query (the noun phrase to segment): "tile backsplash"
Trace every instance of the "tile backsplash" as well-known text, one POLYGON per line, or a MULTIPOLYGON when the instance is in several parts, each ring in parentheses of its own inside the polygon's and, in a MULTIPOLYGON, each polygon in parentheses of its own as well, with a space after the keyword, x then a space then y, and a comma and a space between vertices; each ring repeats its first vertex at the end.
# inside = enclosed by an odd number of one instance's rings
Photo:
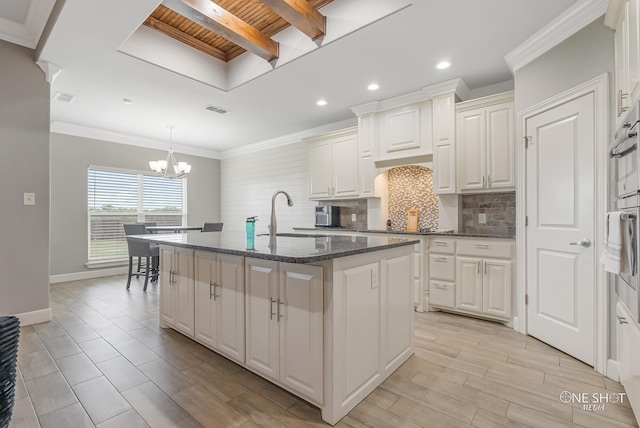
POLYGON ((468 233, 494 234, 515 236, 516 220, 516 205, 515 192, 507 192, 503 193, 470 195, 462 195, 462 233, 468 233), (479 223, 479 214, 486 214, 486 224, 479 223))
POLYGON ((431 169, 418 166, 405 166, 389 169, 388 174, 388 216, 392 223, 391 230, 406 230, 409 209, 418 209, 418 229, 430 228, 434 229, 438 228, 438 196, 433 193, 433 173, 431 169))

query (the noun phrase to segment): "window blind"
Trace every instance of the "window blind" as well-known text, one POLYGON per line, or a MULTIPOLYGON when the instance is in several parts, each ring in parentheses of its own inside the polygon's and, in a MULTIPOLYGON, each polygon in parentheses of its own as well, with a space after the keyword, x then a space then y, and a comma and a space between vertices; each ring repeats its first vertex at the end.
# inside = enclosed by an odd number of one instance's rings
POLYGON ((158 225, 175 226, 183 225, 186 213, 184 193, 186 189, 186 180, 175 180, 134 172, 124 172, 89 166, 87 185, 89 234, 88 243, 89 261, 104 261, 124 259, 129 255, 123 225, 137 222, 154 223, 158 225))

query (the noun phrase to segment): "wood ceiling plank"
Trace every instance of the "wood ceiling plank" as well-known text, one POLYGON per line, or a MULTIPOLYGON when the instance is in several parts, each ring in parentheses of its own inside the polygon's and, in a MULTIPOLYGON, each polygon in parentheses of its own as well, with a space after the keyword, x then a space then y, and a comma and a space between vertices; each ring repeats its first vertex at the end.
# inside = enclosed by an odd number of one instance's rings
POLYGON ((305 0, 262 0, 260 1, 291 24, 297 28, 313 40, 315 40, 325 35, 326 27, 326 17, 319 12, 309 3, 305 0))
POLYGON ((181 42, 191 46, 199 50, 223 61, 227 62, 227 57, 226 53, 196 38, 191 36, 180 30, 153 17, 150 17, 145 20, 144 25, 161 32, 181 42))
POLYGON ((248 24, 215 4, 209 0, 172 0, 163 2, 167 6, 173 9, 177 12, 207 28, 242 48, 259 56, 269 61, 277 60, 279 53, 279 44, 251 25, 248 24), (176 2, 185 4, 191 10, 186 12, 184 8, 173 8, 176 2))

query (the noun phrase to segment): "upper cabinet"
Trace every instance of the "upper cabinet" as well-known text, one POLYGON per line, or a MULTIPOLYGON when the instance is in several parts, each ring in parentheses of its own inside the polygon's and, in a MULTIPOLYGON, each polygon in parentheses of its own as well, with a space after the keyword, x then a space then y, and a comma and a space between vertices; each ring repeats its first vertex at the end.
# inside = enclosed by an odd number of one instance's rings
POLYGON ((623 120, 629 108, 640 96, 640 0, 609 0, 608 8, 605 19, 605 24, 614 29, 615 69, 615 112, 617 124, 623 120))
POLYGON ((377 118, 379 149, 376 160, 380 161, 433 154, 433 150, 431 130, 431 100, 403 106, 378 113, 377 118))
POLYGON ((515 190, 514 123, 514 114, 513 91, 456 104, 456 159, 457 183, 459 193, 508 191, 515 190))
POLYGON ((359 183, 361 179, 358 166, 360 161, 358 143, 357 128, 353 127, 306 140, 308 144, 309 199, 323 200, 359 197, 359 183))
POLYGON ((451 194, 456 193, 456 156, 455 133, 455 93, 452 92, 434 97, 432 101, 433 121, 433 192, 436 194, 451 194))

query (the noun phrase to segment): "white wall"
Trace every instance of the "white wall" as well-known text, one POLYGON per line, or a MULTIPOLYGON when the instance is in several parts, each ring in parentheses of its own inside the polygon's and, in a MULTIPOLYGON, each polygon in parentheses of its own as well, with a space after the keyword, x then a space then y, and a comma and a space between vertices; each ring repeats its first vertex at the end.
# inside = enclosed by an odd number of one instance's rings
POLYGON ((221 215, 225 230, 244 230, 247 217, 256 215, 260 218, 256 224, 256 233, 267 233, 270 217, 272 194, 278 190, 284 190, 293 198, 294 207, 287 207, 285 196, 279 195, 276 200, 276 209, 279 232, 291 231, 292 227, 313 227, 316 202, 308 200, 308 176, 306 143, 301 142, 221 160, 221 215))
POLYGON ((44 74, 34 62, 34 51, 0 40, 0 158, 3 164, 0 169, 2 212, 0 216, 0 315, 17 314, 40 311, 48 313, 49 303, 49 147, 50 89, 44 74), (23 192, 35 193, 35 206, 23 206, 23 192))
MULTIPOLYGON (((88 271, 84 264, 88 261, 87 167, 91 165, 142 171, 148 171, 148 160, 165 158, 168 152, 159 150, 54 133, 51 137, 51 275, 75 274, 88 271)), ((220 160, 187 155, 176 153, 176 158, 180 161, 185 161, 192 165, 192 171, 187 180, 187 224, 192 225, 201 225, 206 221, 215 222, 220 220, 220 160)))

